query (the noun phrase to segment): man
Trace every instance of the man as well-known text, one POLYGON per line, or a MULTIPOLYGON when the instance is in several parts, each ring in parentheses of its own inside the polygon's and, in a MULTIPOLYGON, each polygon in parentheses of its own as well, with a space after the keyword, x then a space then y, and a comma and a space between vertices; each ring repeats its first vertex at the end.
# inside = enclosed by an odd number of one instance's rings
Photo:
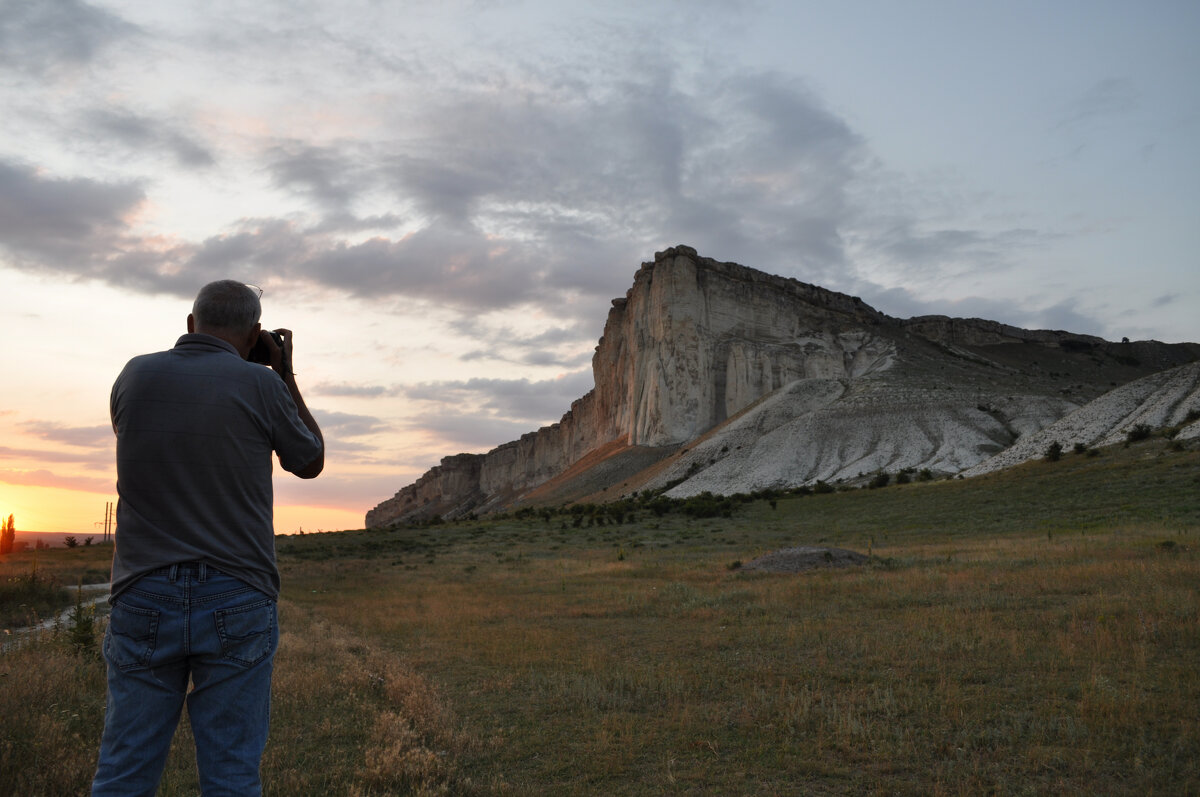
POLYGON ((277 338, 260 328, 260 290, 226 279, 202 287, 187 319, 187 331, 171 350, 132 358, 117 379, 111 392, 110 413, 117 440, 117 529, 112 571, 111 616, 103 647, 108 669, 108 703, 93 795, 154 795, 186 699, 203 795, 260 795, 259 767, 268 732, 271 669, 278 638, 276 603, 279 587, 273 532, 272 451, 284 469, 302 478, 315 478, 324 466, 323 436, 300 394, 292 369, 292 332, 276 329, 277 338), (265 348, 270 367, 246 361, 256 344, 265 348))

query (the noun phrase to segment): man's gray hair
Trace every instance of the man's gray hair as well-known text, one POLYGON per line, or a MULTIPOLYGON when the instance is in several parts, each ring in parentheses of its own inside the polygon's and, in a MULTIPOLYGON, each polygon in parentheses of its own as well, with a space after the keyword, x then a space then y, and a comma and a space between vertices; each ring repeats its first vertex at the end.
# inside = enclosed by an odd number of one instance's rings
POLYGON ((192 313, 198 329, 219 330, 238 334, 249 333, 261 316, 261 304, 256 291, 236 280, 220 280, 205 285, 198 294, 193 305, 192 313))

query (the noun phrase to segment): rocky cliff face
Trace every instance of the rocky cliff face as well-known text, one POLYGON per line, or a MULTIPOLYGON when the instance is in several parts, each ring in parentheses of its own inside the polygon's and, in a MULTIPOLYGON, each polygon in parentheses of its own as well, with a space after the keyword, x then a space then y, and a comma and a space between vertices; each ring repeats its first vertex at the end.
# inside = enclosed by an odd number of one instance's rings
POLYGON ((740 411, 754 401, 798 379, 854 377, 888 365, 892 344, 871 334, 870 328, 886 318, 854 298, 731 264, 700 258, 688 247, 679 247, 657 254, 655 262, 642 265, 625 299, 615 301, 593 361, 596 395, 604 396, 609 423, 603 434, 612 438, 624 436, 629 445, 659 446, 684 443, 740 411))
MULTIPOLYGON (((367 514, 367 528, 436 515, 452 517, 509 506, 548 481, 579 477, 575 497, 619 481, 631 489, 676 484, 672 493, 729 492, 841 478, 886 467, 934 467, 945 473, 968 468, 1105 391, 1096 377, 1124 382, 1151 372, 1139 359, 1098 338, 1051 331, 1028 331, 990 321, 929 316, 903 321, 886 316, 853 297, 702 256, 681 245, 656 254, 653 262, 642 264, 626 297, 614 300, 593 359, 595 389, 577 401, 559 422, 483 454, 452 456, 367 514), (667 464, 644 472, 647 456, 612 459, 621 450, 658 451, 667 464), (585 466, 602 450, 607 464, 584 479, 585 466)), ((1200 350, 1164 351, 1163 344, 1139 345, 1142 358, 1153 356, 1155 369, 1198 357, 1200 350)))

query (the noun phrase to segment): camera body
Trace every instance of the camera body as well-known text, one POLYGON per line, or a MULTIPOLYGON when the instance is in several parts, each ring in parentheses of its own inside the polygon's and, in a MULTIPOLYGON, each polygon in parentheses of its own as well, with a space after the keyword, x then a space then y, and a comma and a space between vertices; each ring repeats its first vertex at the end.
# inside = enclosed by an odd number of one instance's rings
MULTIPOLYGON (((270 365, 270 350, 261 335, 259 339, 255 344, 248 356, 248 361, 255 363, 265 364, 270 365)), ((284 344, 282 335, 272 330, 263 330, 269 334, 276 345, 282 349, 284 344)))

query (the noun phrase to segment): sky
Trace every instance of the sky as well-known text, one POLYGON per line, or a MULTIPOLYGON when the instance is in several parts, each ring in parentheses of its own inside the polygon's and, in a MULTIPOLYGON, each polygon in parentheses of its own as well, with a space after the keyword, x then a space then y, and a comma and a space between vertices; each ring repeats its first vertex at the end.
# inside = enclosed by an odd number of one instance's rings
POLYGON ((232 0, 0 0, 0 432, 0 512, 26 530, 96 533, 116 492, 108 398, 112 381, 130 356, 172 347, 201 284, 228 277, 263 287, 264 325, 294 329, 297 380, 328 441, 326 471, 313 482, 276 474, 277 532, 362 528, 364 513, 452 453, 485 451, 556 420, 593 385, 589 362, 613 298, 625 295, 640 264, 672 245, 855 295, 896 318, 939 313, 1134 340, 1200 341, 1200 47, 1200 2, 865 0, 536 1, 232 0))

